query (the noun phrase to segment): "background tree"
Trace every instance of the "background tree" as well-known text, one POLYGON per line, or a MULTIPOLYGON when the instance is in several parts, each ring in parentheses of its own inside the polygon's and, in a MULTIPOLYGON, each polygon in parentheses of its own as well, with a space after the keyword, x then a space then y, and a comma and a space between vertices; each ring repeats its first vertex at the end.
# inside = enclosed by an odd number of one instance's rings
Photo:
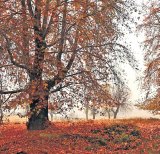
POLYGON ((147 3, 144 7, 146 11, 146 16, 144 19, 143 24, 139 26, 141 30, 143 30, 145 33, 146 39, 144 43, 145 57, 146 66, 145 75, 145 80, 144 87, 146 91, 146 97, 143 103, 139 104, 138 106, 143 109, 148 110, 155 114, 159 114, 160 112, 160 66, 160 2, 158 1, 151 1, 147 6, 147 3))
POLYGON ((125 85, 121 86, 122 85, 118 85, 117 89, 116 87, 116 91, 117 92, 113 93, 113 99, 117 102, 111 109, 112 114, 113 112, 113 118, 116 119, 119 112, 120 111, 126 110, 129 109, 129 104, 130 106, 129 101, 130 92, 129 90, 125 85))
POLYGON ((86 116, 87 121, 88 119, 89 112, 90 110, 93 119, 95 119, 97 114, 101 113, 101 109, 105 107, 106 110, 106 106, 114 106, 116 102, 115 101, 112 97, 110 92, 109 90, 109 86, 107 83, 106 85, 102 84, 103 85, 97 85, 97 90, 94 90, 87 93, 86 91, 85 96, 85 100, 83 101, 87 101, 84 104, 86 116))
POLYGON ((8 86, 0 91, 1 94, 15 94, 16 100, 18 104, 23 106, 23 102, 28 102, 30 105, 30 109, 29 120, 27 126, 28 130, 45 129, 48 123, 48 99, 57 92, 57 95, 51 98, 55 98, 55 102, 65 99, 64 106, 64 111, 66 106, 73 107, 80 92, 82 91, 82 87, 87 85, 90 90, 98 89, 97 85, 101 82, 104 82, 112 76, 118 76, 109 62, 114 58, 121 58, 122 63, 126 59, 130 62, 134 62, 133 57, 127 48, 119 43, 118 43, 121 36, 123 36, 121 29, 126 23, 125 20, 128 20, 128 10, 130 3, 126 0, 100 0, 96 1, 86 0, 77 1, 61 0, 54 1, 46 0, 37 0, 33 1, 25 0, 10 0, 0 2, 0 10, 1 14, 0 19, 0 47, 1 45, 3 59, 1 61, 1 66, 6 65, 10 65, 5 69, 8 76, 8 86), (74 97, 77 93, 78 95, 74 97))
POLYGON ((130 94, 130 92, 126 85, 124 83, 122 84, 120 83, 116 85, 108 85, 105 89, 108 94, 111 97, 106 98, 103 103, 102 108, 101 115, 103 115, 103 116, 107 114, 109 119, 113 117, 115 119, 116 119, 119 112, 122 111, 129 109, 129 99, 128 101, 130 94))

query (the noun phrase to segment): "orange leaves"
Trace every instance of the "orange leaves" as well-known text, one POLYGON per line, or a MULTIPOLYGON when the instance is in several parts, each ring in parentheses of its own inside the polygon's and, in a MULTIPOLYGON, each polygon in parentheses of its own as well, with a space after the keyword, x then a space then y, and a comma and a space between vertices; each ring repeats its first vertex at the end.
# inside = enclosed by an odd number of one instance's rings
POLYGON ((76 10, 79 10, 81 7, 80 3, 77 1, 75 1, 74 4, 76 10))
MULTIPOLYGON (((47 103, 50 92, 55 88, 60 87, 57 91, 62 90, 61 95, 57 94, 57 99, 63 98, 64 103, 67 99, 68 108, 72 108, 77 102, 81 102, 80 95, 75 94, 78 92, 82 93, 84 87, 89 86, 88 91, 95 91, 88 94, 97 94, 97 100, 103 98, 104 101, 108 97, 110 97, 107 92, 101 93, 97 91, 101 89, 99 85, 104 82, 109 81, 108 76, 116 74, 113 69, 112 58, 109 60, 113 53, 115 52, 114 56, 121 55, 123 51, 123 56, 129 57, 130 53, 126 56, 127 52, 119 47, 108 47, 108 43, 112 42, 116 46, 116 42, 119 37, 121 29, 117 23, 121 22, 124 16, 123 12, 124 8, 129 9, 124 5, 119 5, 121 1, 113 0, 100 0, 96 1, 92 0, 67 0, 63 1, 59 0, 55 1, 47 0, 39 0, 31 1, 27 0, 19 1, 13 0, 11 1, 3 1, 2 11, 4 16, 2 22, 0 20, 0 30, 2 24, 2 31, 4 31, 6 36, 10 39, 7 45, 10 47, 11 53, 13 53, 13 58, 5 56, 5 63, 11 62, 16 69, 13 71, 17 78, 17 81, 21 83, 19 85, 16 81, 15 86, 19 86, 27 84, 29 85, 25 93, 18 95, 25 98, 16 97, 20 100, 20 104, 26 103, 30 104, 34 100, 41 104, 36 108, 40 109, 47 103), (75 104, 68 104, 68 96, 69 100, 73 101, 75 104), (23 70, 19 77, 16 73, 17 70, 21 72, 23 70), (63 91, 63 90, 60 86, 69 88, 63 91), (28 93, 29 98, 26 98, 26 93, 28 93), (67 86, 71 83, 74 86, 67 86), (51 83, 48 87, 47 83, 51 83), (82 70, 87 70, 86 72, 82 70), (111 56, 109 54, 110 51, 111 56)), ((5 54, 8 55, 7 50, 4 50, 5 54)), ((55 109, 58 106, 54 106, 55 109)))
POLYGON ((50 126, 47 130, 40 131, 27 131, 24 124, 9 124, 0 126, 0 153, 16 153, 22 151, 29 154, 42 154, 44 153, 51 154, 55 153, 56 154, 75 153, 80 154, 97 154, 128 153, 140 153, 151 151, 154 153, 159 153, 159 149, 158 145, 159 141, 159 130, 160 122, 157 120, 143 120, 139 121, 135 119, 136 120, 132 120, 106 121, 94 121, 62 122, 56 122, 50 126), (139 131, 141 136, 138 140, 138 133, 139 131), (129 149, 124 150, 129 144, 129 149), (109 140, 112 136, 114 138, 109 141, 109 140), (139 127, 136 131, 135 128, 138 126, 139 127), (126 143, 126 140, 131 141, 126 143), (108 132, 111 136, 107 135, 108 132), (112 125, 116 123, 118 125, 112 125), (115 137, 119 136, 119 138, 115 137))
POLYGON ((141 29, 143 29, 145 33, 146 38, 144 42, 145 57, 146 69, 144 73, 145 73, 144 87, 146 91, 146 97, 143 103, 140 105, 142 109, 150 110, 151 112, 155 114, 159 114, 160 110, 159 99, 159 94, 149 95, 153 92, 154 93, 151 87, 155 87, 155 89, 159 88, 160 78, 159 73, 160 75, 160 68, 159 70, 160 65, 160 61, 159 54, 160 47, 159 43, 160 37, 160 25, 159 27, 160 21, 160 15, 159 17, 160 9, 160 5, 159 1, 154 1, 156 2, 151 2, 151 3, 147 11, 148 11, 142 25, 141 24, 141 29))
POLYGON ((48 87, 48 85, 45 81, 43 84, 44 89, 47 89, 48 87))
POLYGON ((53 104, 49 103, 49 107, 48 108, 52 111, 56 111, 58 108, 58 103, 56 102, 52 103, 53 104))
POLYGON ((160 113, 160 99, 159 95, 156 96, 150 99, 146 100, 144 104, 140 104, 139 107, 142 109, 150 111, 154 114, 155 114, 159 115, 160 113))
POLYGON ((45 81, 35 80, 33 80, 30 84, 30 85, 28 89, 29 90, 31 94, 37 93, 38 94, 39 92, 39 95, 45 94, 44 93, 46 89, 47 91, 48 85, 45 81))

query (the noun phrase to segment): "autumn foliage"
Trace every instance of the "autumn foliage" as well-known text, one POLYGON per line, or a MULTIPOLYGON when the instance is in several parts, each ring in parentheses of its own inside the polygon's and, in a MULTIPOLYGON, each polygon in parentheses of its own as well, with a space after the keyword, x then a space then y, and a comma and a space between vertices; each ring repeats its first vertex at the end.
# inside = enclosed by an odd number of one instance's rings
POLYGON ((134 58, 126 46, 118 41, 123 37, 124 32, 122 27, 128 27, 126 25, 129 20, 129 10, 132 8, 133 4, 127 0, 98 0, 100 1, 84 0, 79 1, 75 0, 71 1, 67 0, 59 0, 55 1, 47 0, 36 0, 32 1, 26 0, 10 0, 8 1, 0 1, 0 10, 1 14, 0 19, 0 56, 1 60, 0 67, 2 74, 3 86, 0 92, 3 95, 12 94, 12 103, 9 103, 9 106, 14 107, 18 105, 28 104, 30 107, 29 121, 28 122, 27 128, 31 130, 36 129, 45 129, 46 125, 48 122, 48 104, 50 97, 53 102, 58 102, 60 107, 64 105, 70 108, 76 106, 76 103, 83 103, 81 96, 85 88, 88 89, 88 96, 93 97, 92 99, 100 100, 104 95, 100 93, 101 91, 102 83, 105 83, 109 81, 121 81, 120 72, 117 71, 117 63, 123 63, 127 60, 130 64, 134 65, 134 58))
POLYGON ((144 20, 142 25, 139 26, 142 31, 143 29, 143 31, 145 35, 144 47, 145 55, 145 62, 146 66, 145 73, 144 87, 143 87, 146 91, 146 96, 144 102, 138 106, 142 109, 147 110, 148 110, 155 114, 160 114, 160 41, 159 43, 160 37, 160 2, 158 1, 151 2, 147 5, 147 4, 143 7, 146 8, 147 8, 145 14, 144 20))

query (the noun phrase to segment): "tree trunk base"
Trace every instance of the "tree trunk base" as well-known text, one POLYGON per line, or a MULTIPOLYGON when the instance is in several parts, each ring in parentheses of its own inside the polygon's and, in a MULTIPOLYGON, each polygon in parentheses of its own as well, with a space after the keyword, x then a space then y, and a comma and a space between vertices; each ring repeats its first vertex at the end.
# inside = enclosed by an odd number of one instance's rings
POLYGON ((43 130, 49 127, 49 120, 47 119, 33 118, 35 119, 31 118, 30 118, 26 125, 27 125, 27 129, 30 130, 43 130))
POLYGON ((43 130, 47 128, 48 128, 49 124, 49 120, 43 121, 40 119, 36 119, 38 120, 28 120, 30 121, 26 123, 28 124, 25 125, 27 125, 27 129, 30 130, 43 130))

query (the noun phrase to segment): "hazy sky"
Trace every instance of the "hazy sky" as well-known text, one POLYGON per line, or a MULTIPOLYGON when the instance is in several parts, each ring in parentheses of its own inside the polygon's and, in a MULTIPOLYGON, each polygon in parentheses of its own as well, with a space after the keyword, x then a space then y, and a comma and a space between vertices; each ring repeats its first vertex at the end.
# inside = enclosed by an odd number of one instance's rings
MULTIPOLYGON (((134 55, 137 60, 139 68, 139 70, 137 71, 133 70, 130 66, 126 66, 126 70, 128 82, 128 85, 131 91, 131 100, 132 104, 136 104, 138 100, 142 100, 140 99, 144 96, 144 92, 141 88, 141 82, 143 81, 142 76, 143 78, 143 73, 145 69, 144 54, 144 53, 143 49, 142 44, 145 38, 144 33, 136 31, 135 27, 134 29, 133 27, 133 32, 132 34, 128 34, 126 37, 128 43, 131 44, 131 49, 134 55)), ((132 117, 149 117, 154 116, 147 111, 140 110, 136 108, 134 108, 131 112, 129 111, 128 113, 120 115, 123 117, 127 116, 132 117)), ((136 3, 141 6, 142 3, 146 3, 148 1, 146 0, 137 0, 136 3)), ((140 16, 140 20, 138 21, 137 21, 139 25, 142 21, 144 17, 142 13, 140 16)), ((136 19, 138 15, 136 12, 134 16, 136 19)))
POLYGON ((131 44, 131 49, 137 61, 138 69, 140 70, 133 70, 130 66, 126 65, 126 69, 125 69, 127 74, 128 84, 129 82, 129 87, 131 90, 132 94, 131 98, 133 102, 140 98, 140 95, 142 91, 141 90, 141 84, 140 84, 142 80, 141 79, 143 74, 144 68, 144 60, 143 47, 141 47, 141 43, 139 42, 143 42, 144 37, 143 34, 142 34, 138 36, 135 35, 137 34, 132 33, 134 34, 130 34, 126 37, 128 38, 128 42, 132 43, 131 44), (138 80, 139 79, 141 80, 138 80))

